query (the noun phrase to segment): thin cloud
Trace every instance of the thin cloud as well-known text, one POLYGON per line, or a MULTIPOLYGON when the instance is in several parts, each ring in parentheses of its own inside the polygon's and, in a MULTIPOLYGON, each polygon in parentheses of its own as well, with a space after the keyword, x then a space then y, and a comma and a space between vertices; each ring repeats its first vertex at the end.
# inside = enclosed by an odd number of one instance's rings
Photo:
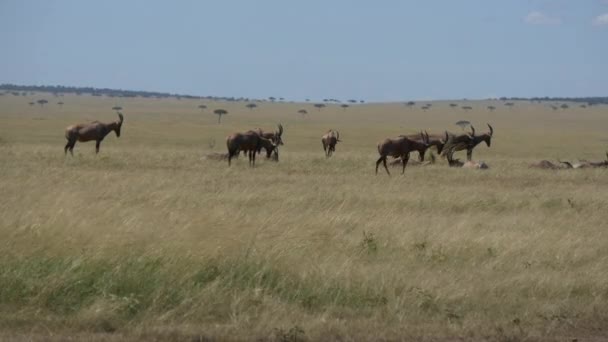
POLYGON ((608 13, 607 13, 600 15, 595 18, 594 18, 592 22, 594 26, 608 26, 608 13))
POLYGON ((557 25, 561 24, 561 19, 558 17, 550 16, 538 11, 533 11, 529 13, 528 14, 524 20, 527 24, 538 25, 557 25))

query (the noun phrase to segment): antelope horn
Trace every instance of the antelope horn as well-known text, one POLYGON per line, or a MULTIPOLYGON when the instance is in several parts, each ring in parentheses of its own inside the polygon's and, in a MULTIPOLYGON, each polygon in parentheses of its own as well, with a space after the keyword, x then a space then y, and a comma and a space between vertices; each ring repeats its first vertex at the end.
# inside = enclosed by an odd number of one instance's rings
POLYGON ((279 129, 278 134, 279 136, 282 135, 283 132, 283 128, 282 124, 279 123, 278 126, 279 129))
POLYGON ((426 139, 426 143, 428 144, 430 140, 428 132, 425 130, 426 139))
POLYGON ((494 135, 493 134, 493 128, 492 127, 489 123, 487 124, 490 130, 490 136, 494 135))
MULTIPOLYGON (((339 131, 336 131, 337 138, 336 136, 337 141, 340 141, 339 136, 340 136, 339 131)), ((608 156, 608 153, 607 154, 608 156)))
POLYGON ((122 113, 118 112, 116 113, 118 114, 121 124, 124 120, 124 117, 122 113))
POLYGON ((475 130, 473 126, 471 125, 470 124, 471 131, 470 135, 473 136, 475 136, 475 130))
POLYGON ((444 144, 447 143, 448 139, 449 141, 449 136, 447 130, 445 132, 445 137, 444 144))

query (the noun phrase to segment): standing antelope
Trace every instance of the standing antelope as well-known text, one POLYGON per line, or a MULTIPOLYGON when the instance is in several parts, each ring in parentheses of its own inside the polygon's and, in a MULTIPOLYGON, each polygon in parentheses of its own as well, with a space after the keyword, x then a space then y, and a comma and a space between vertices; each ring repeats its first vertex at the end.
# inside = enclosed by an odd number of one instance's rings
POLYGON ((330 157, 335 151, 335 147, 337 143, 342 141, 339 138, 339 131, 335 131, 330 129, 326 134, 322 136, 322 143, 326 156, 326 158, 330 157))
POLYGON ((271 140, 274 144, 278 146, 280 145, 284 145, 283 141, 282 140, 283 127, 279 122, 278 126, 278 130, 274 132, 265 132, 259 128, 257 130, 259 135, 266 139, 271 140))
POLYGON ((471 162, 472 156, 472 152, 475 147, 481 142, 485 142, 488 147, 492 146, 491 145, 491 139, 493 135, 493 129, 491 125, 487 124, 489 128, 489 132, 479 135, 475 135, 475 129, 471 124, 471 133, 456 136, 454 135, 450 136, 448 141, 444 150, 444 154, 456 152, 456 151, 467 150, 467 160, 471 162), (445 149, 451 150, 447 152, 445 149))
POLYGON ((429 139, 428 134, 420 133, 422 142, 415 141, 403 136, 396 138, 388 138, 380 142, 377 147, 380 157, 376 163, 376 175, 378 171, 379 164, 382 162, 387 174, 390 175, 386 160, 388 156, 396 157, 401 157, 402 163, 402 174, 404 174, 405 168, 409 160, 410 152, 413 151, 419 151, 421 154, 421 161, 423 161, 424 153, 429 146, 429 139))
POLYGON ((95 140, 96 142, 96 154, 99 152, 100 144, 103 140, 111 131, 115 131, 117 137, 120 137, 121 129, 124 119, 122 113, 118 112, 119 119, 120 120, 108 123, 102 123, 98 121, 94 121, 90 123, 72 125, 67 127, 65 131, 65 136, 68 141, 64 148, 65 155, 67 154, 68 148, 72 156, 73 154, 73 149, 77 141, 84 142, 95 140))
POLYGON ((276 146, 272 141, 263 137, 256 131, 248 131, 244 133, 235 133, 227 137, 228 161, 230 167, 231 163, 231 159, 236 156, 237 156, 240 151, 244 151, 248 153, 250 166, 255 167, 255 155, 262 148, 266 148, 268 158, 276 146))
MULTIPOLYGON (((437 150, 437 154, 440 156, 449 137, 446 130, 445 135, 434 134, 428 135, 429 139, 429 148, 435 146, 437 150)), ((422 142, 420 134, 411 134, 409 135, 401 135, 406 137, 411 140, 416 140, 414 141, 422 142)), ((424 159, 424 155, 419 155, 419 160, 422 162, 424 159)))

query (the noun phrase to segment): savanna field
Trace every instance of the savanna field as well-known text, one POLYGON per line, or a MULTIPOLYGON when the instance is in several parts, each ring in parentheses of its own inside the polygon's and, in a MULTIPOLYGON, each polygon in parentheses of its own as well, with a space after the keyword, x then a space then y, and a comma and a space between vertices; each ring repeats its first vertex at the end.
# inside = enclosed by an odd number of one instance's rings
POLYGON ((166 99, 131 99, 66 95, 60 98, 41 93, 29 97, 0 95, 0 340, 185 341, 213 340, 340 341, 401 340, 432 341, 488 340, 493 341, 600 341, 608 339, 608 169, 550 170, 529 169, 528 164, 542 160, 604 160, 608 144, 608 106, 553 110, 545 103, 516 102, 511 110, 499 101, 455 101, 474 108, 468 112, 437 100, 427 112, 398 103, 353 105, 345 110, 334 104, 319 111, 310 103, 260 103, 251 111, 243 103, 166 99), (450 168, 441 157, 431 166, 407 166, 404 176, 395 168, 390 178, 381 168, 375 176, 376 146, 380 140, 425 129, 430 133, 463 132, 454 122, 468 119, 481 134, 490 122, 495 130, 490 149, 483 142, 474 150, 473 159, 486 161, 490 170, 450 168), (259 159, 254 170, 242 156, 229 168, 226 161, 206 160, 206 154, 226 151, 225 138, 231 133, 256 128, 274 130, 279 122, 285 127, 279 163, 259 159), (125 118, 120 139, 110 132, 96 157, 94 142, 76 144, 73 157, 64 155, 64 127, 80 122, 117 120, 114 105, 122 105, 125 118), (320 138, 330 128, 339 130, 341 140, 333 157, 325 159, 320 138), (218 107, 229 111, 220 124, 212 111, 218 107), (40 98, 50 100, 45 106, 27 104, 40 98), (296 114, 306 108, 308 115, 296 114))

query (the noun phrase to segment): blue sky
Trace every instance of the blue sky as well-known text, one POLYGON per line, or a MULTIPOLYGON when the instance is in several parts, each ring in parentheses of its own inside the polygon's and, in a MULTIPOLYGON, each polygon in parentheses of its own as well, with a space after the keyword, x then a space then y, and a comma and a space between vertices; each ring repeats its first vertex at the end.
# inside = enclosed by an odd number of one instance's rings
POLYGON ((272 96, 295 100, 332 98, 377 101, 397 101, 411 99, 440 99, 483 98, 497 96, 608 96, 608 0, 393 0, 309 0, 305 1, 273 0, 161 1, 93 0, 0 0, 0 83, 76 85, 206 95, 264 98, 272 96))

